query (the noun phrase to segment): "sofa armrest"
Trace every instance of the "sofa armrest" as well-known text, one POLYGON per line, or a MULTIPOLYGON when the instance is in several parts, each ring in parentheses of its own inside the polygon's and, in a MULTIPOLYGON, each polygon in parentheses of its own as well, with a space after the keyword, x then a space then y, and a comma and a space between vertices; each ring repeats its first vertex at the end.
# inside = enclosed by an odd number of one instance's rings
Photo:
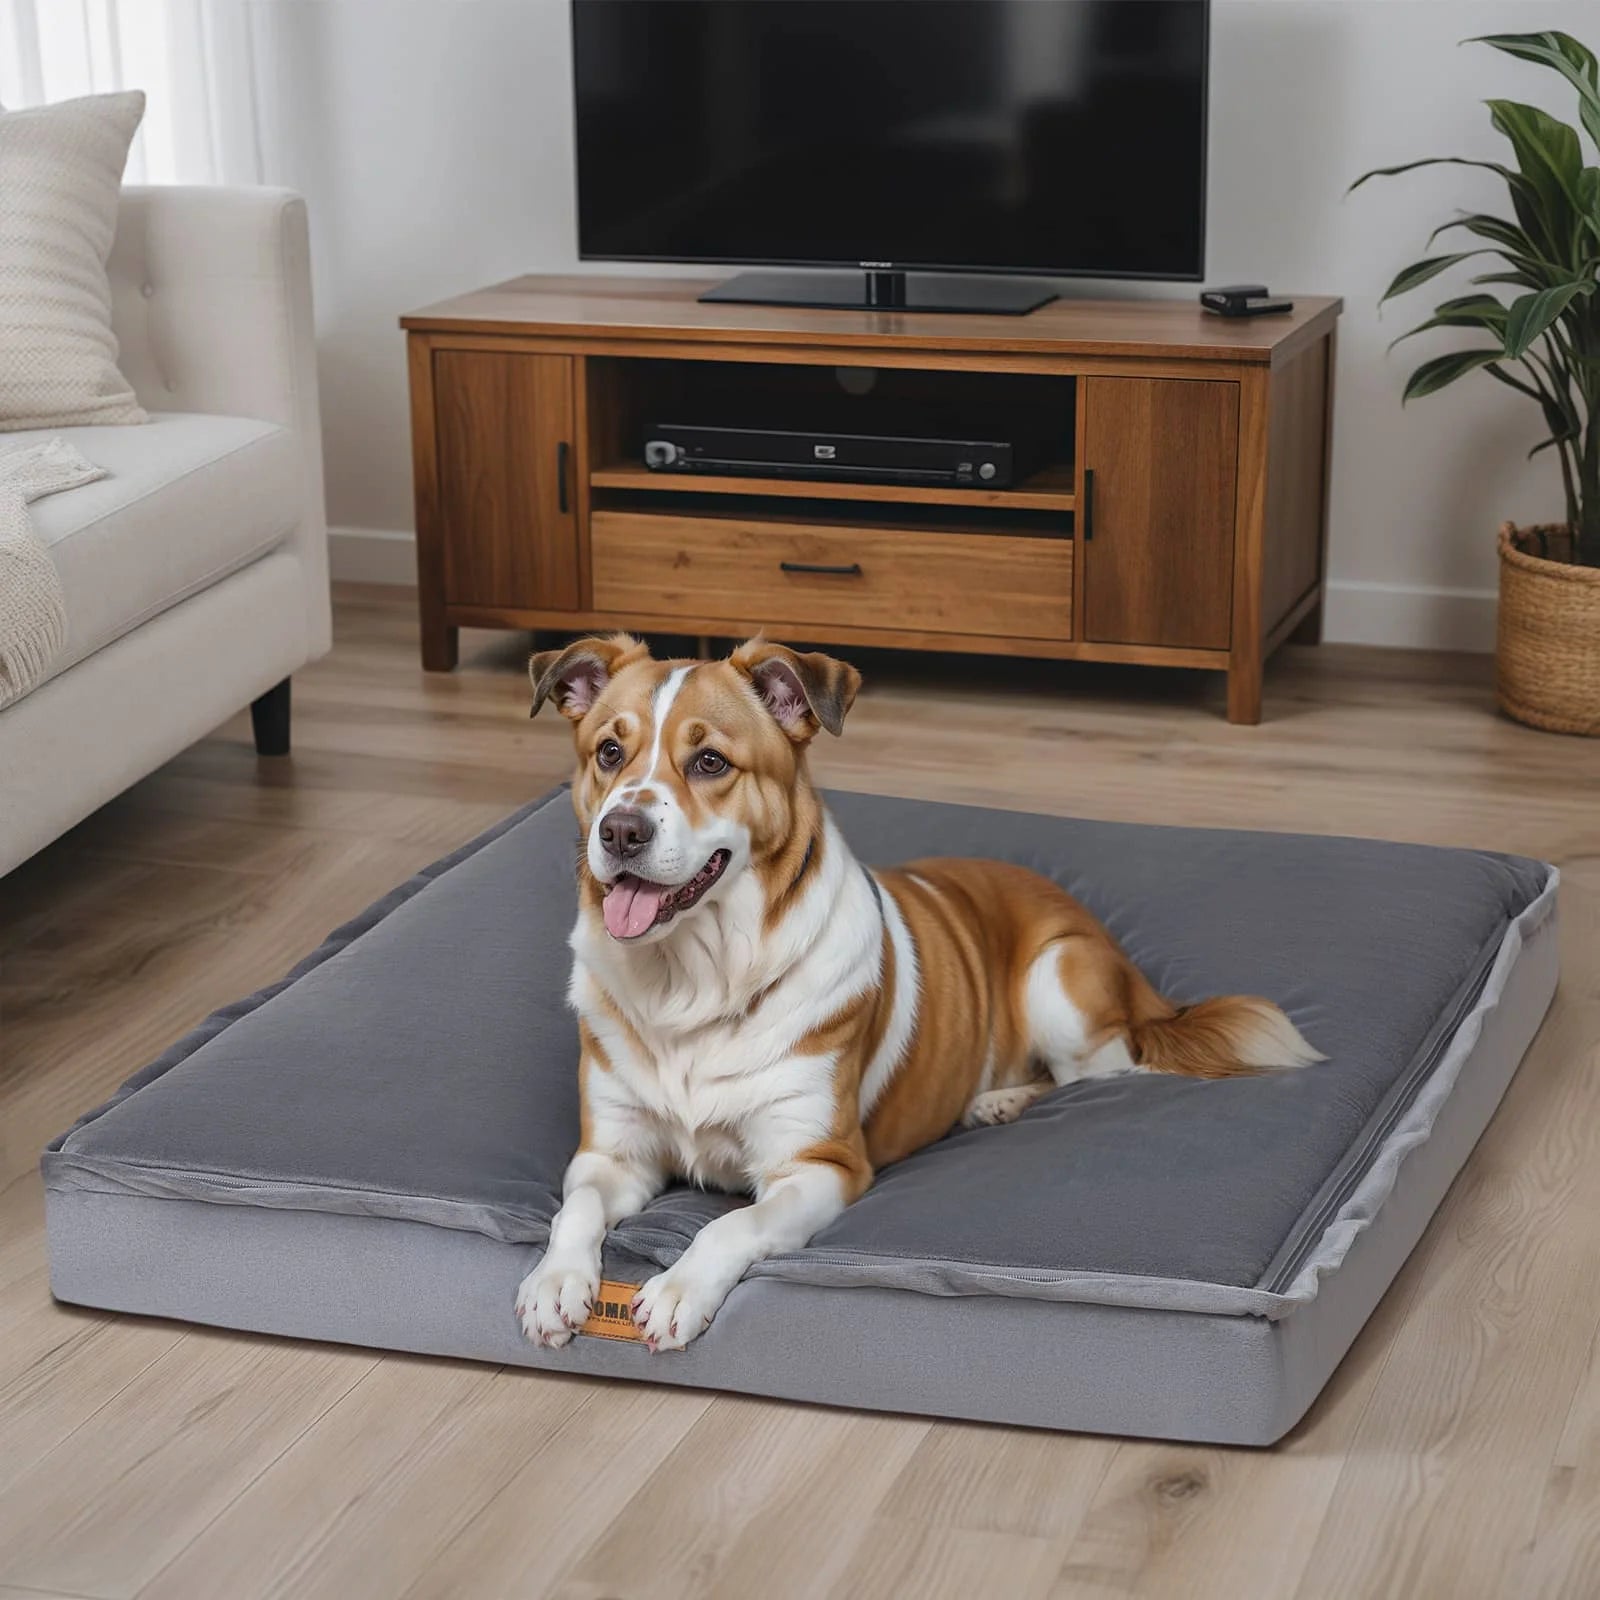
POLYGON ((299 431, 316 432, 316 386, 306 211, 302 199, 286 190, 257 188, 127 187, 122 194, 115 242, 108 265, 120 367, 147 409, 256 417, 299 431))
POLYGON ((108 266, 120 367, 146 409, 249 416, 281 425, 296 435, 303 463, 304 513, 290 542, 306 569, 308 658, 325 652, 329 642, 326 530, 307 217, 304 201, 290 191, 276 188, 129 186, 122 192, 116 237, 108 266))

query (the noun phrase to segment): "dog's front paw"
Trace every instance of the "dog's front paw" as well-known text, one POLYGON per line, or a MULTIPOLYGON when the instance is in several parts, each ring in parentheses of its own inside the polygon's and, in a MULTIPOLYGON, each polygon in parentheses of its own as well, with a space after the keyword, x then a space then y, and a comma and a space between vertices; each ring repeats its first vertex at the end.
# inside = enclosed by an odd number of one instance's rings
POLYGON ((516 1312, 523 1335, 536 1344, 559 1348, 568 1343, 587 1321, 599 1283, 598 1267, 554 1259, 548 1254, 521 1282, 516 1298, 516 1312))
POLYGON ((969 1128, 1006 1125, 1015 1121, 1039 1098, 1041 1090, 1032 1084, 987 1091, 978 1095, 971 1101, 961 1119, 962 1126, 969 1128))
POLYGON ((669 1269, 645 1282, 632 1303, 633 1320, 643 1334, 646 1345, 652 1352, 681 1349, 704 1331, 726 1297, 727 1287, 697 1271, 687 1254, 669 1269))

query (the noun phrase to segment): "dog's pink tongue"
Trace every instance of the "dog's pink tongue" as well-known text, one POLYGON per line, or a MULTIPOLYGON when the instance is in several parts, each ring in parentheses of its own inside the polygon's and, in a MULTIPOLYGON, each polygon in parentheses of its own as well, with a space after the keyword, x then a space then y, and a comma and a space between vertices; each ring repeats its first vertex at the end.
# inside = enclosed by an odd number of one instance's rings
POLYGON ((603 900, 603 919, 608 932, 615 938, 634 938, 645 932, 654 924, 665 892, 662 886, 645 882, 632 876, 626 876, 617 880, 603 900))

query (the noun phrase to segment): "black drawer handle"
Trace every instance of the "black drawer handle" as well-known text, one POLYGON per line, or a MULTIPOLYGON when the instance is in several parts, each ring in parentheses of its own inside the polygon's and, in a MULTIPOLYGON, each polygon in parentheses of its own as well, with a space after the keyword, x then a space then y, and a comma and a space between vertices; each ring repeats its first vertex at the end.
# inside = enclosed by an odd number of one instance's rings
POLYGON ((1094 470, 1086 468, 1084 472, 1083 506, 1082 511, 1082 536, 1085 541, 1090 540, 1094 537, 1093 524, 1094 496, 1094 470))
POLYGON ((791 561, 785 560, 780 562, 781 571, 792 573, 850 576, 862 576, 862 569, 859 563, 839 564, 834 565, 791 561))
POLYGON ((557 447, 557 462, 556 467, 558 494, 558 509, 561 514, 567 514, 569 510, 568 473, 570 446, 567 441, 560 441, 557 447))

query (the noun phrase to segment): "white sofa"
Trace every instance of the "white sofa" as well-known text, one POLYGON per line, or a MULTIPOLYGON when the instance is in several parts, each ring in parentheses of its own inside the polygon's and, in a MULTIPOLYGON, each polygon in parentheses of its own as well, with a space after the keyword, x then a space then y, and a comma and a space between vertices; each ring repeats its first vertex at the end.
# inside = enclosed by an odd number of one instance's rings
POLYGON ((33 503, 33 525, 52 551, 67 599, 68 643, 43 684, 0 714, 0 875, 250 702, 259 751, 279 754, 288 747, 288 676, 331 645, 326 534, 305 206, 282 189, 126 188, 109 268, 121 368, 152 418, 147 425, 82 427, 0 435, 0 446, 63 434, 110 477, 33 503))

